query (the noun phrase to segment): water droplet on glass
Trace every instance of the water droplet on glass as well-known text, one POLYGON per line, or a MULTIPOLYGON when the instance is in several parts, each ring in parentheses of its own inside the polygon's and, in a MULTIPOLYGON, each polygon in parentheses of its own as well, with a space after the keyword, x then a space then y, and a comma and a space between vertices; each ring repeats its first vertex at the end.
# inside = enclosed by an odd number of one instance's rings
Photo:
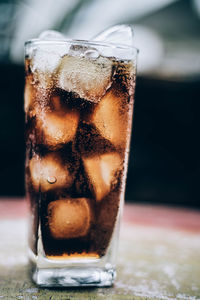
POLYGON ((56 177, 54 176, 48 176, 47 181, 48 183, 53 184, 57 181, 56 177))

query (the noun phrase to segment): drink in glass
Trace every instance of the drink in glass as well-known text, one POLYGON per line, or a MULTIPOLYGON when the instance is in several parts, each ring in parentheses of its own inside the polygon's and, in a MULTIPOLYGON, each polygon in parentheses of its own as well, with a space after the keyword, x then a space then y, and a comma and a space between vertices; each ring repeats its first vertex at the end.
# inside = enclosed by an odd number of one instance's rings
POLYGON ((115 278, 116 252, 119 230, 119 224, 124 195, 131 130, 136 70, 136 57, 137 51, 134 47, 120 46, 98 42, 67 40, 44 40, 36 39, 27 42, 25 48, 25 64, 26 74, 25 97, 26 129, 26 186, 27 196, 30 206, 29 244, 34 280, 39 286, 110 286, 115 278))

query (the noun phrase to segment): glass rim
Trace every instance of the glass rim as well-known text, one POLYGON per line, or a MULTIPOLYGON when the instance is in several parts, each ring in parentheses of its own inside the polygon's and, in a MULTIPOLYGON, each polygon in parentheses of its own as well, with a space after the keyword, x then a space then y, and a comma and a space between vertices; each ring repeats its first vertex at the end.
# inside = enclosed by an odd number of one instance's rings
POLYGON ((44 40, 37 38, 28 40, 24 43, 25 47, 29 46, 30 45, 38 45, 59 44, 57 45, 67 44, 72 43, 70 44, 80 45, 101 46, 115 49, 128 50, 128 49, 136 51, 136 55, 139 51, 139 49, 133 46, 117 43, 109 43, 97 41, 82 40, 76 39, 60 39, 54 40, 52 39, 44 40))

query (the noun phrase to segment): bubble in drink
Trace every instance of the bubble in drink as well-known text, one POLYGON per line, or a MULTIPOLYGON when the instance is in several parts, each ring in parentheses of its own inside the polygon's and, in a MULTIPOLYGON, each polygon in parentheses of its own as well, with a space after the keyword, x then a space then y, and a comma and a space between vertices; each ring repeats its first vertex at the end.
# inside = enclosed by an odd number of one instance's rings
POLYGON ((50 184, 54 184, 57 180, 58 179, 54 176, 49 176, 47 179, 47 180, 50 184))
POLYGON ((29 163, 30 174, 32 183, 34 188, 37 192, 38 192, 40 188, 42 192, 45 192, 62 188, 68 188, 72 185, 74 177, 72 173, 70 173, 70 166, 63 163, 58 153, 50 153, 45 156, 41 157, 38 155, 33 156, 29 163))
POLYGON ((69 239, 81 237, 86 236, 88 232, 93 218, 92 211, 90 206, 89 199, 83 198, 66 198, 64 199, 57 200, 49 203, 48 208, 48 224, 50 232, 53 238, 58 239, 69 239))
MULTIPOLYGON (((99 57, 96 59, 89 59, 87 55, 84 57, 70 56, 66 55, 61 61, 58 70, 57 78, 58 78, 58 86, 67 91, 77 93, 78 97, 83 98, 94 103, 97 103, 105 93, 111 84, 112 68, 112 62, 108 59, 103 57, 99 57)), ((87 51, 85 53, 87 54, 87 51)))
POLYGON ((117 182, 117 176, 122 168, 122 161, 120 155, 117 153, 106 153, 108 154, 99 155, 87 158, 83 158, 84 167, 93 191, 95 196, 96 201, 101 201, 111 190, 111 188, 114 188, 117 182))

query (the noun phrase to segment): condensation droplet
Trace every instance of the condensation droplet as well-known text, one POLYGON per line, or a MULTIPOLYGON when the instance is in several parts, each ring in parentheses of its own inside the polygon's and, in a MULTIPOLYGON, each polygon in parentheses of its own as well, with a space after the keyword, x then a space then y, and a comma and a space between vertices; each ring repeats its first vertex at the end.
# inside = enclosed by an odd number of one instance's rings
POLYGON ((57 181, 57 178, 54 176, 48 176, 47 181, 48 183, 53 184, 57 181))

